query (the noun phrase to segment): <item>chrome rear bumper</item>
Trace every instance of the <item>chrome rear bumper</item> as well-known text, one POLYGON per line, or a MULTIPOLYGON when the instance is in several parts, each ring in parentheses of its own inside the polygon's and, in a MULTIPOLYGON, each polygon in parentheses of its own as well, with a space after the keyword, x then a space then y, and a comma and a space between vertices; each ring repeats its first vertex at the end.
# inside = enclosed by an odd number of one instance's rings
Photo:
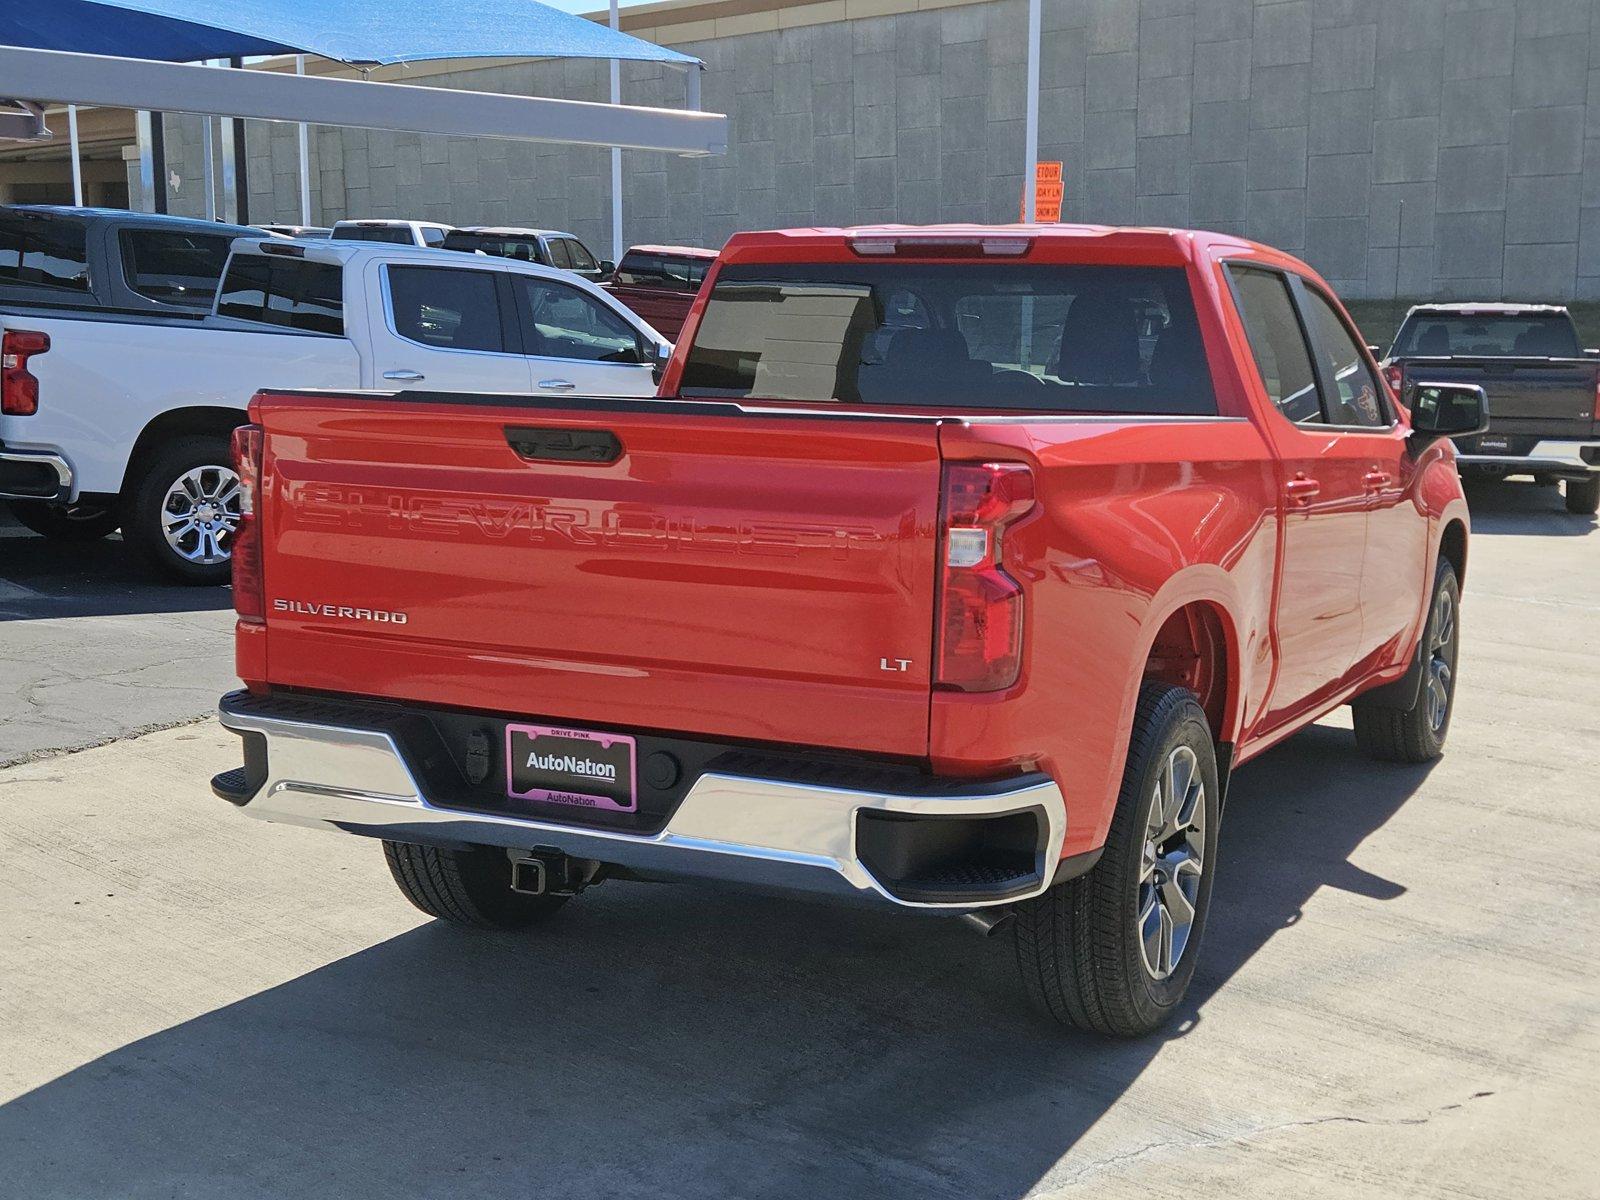
POLYGON ((1061 789, 1044 775, 1029 775, 1009 785, 900 794, 709 772, 698 777, 659 833, 643 834, 441 806, 430 799, 391 731, 265 715, 237 693, 224 699, 219 712, 223 726, 242 735, 264 739, 254 750, 258 764, 264 751, 264 779, 237 791, 223 788, 224 779, 242 780, 243 770, 218 777, 213 787, 252 816, 271 821, 423 844, 483 844, 523 850, 553 850, 651 875, 720 880, 772 890, 830 894, 912 908, 958 912, 1025 899, 1043 891, 1057 877, 1066 825, 1061 789), (921 891, 873 873, 857 846, 863 814, 895 814, 906 821, 999 818, 1031 813, 1038 821, 1033 870, 1007 881, 1003 894, 927 899, 921 891))
POLYGON ((70 464, 58 453, 47 451, 20 450, 0 444, 0 499, 34 499, 65 503, 72 498, 74 478, 70 464))
POLYGON ((1504 474, 1522 474, 1533 473, 1567 475, 1584 475, 1600 472, 1600 441, 1541 440, 1525 455, 1458 452, 1457 461, 1460 466, 1494 469, 1504 474), (1586 450, 1589 458, 1583 457, 1586 450))

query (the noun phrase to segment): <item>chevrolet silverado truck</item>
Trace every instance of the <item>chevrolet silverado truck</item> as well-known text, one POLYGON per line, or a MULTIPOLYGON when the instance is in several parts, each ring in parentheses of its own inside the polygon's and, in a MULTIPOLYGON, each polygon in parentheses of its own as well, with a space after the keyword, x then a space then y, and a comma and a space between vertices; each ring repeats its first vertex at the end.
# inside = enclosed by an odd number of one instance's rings
POLYGON ((985 930, 1009 923, 1026 991, 1050 1018, 1118 1035, 1151 1031, 1178 1008, 1194 971, 1216 871, 1224 793, 1233 770, 1339 705, 1353 704, 1356 742, 1378 758, 1420 762, 1440 754, 1451 722, 1469 522, 1449 438, 1482 425, 1480 390, 1413 380, 1408 410, 1396 408, 1363 341, 1326 284, 1296 259, 1230 236, 1162 230, 953 226, 771 232, 736 235, 713 266, 654 400, 413 392, 397 397, 265 391, 234 439, 246 503, 234 560, 239 690, 221 700, 221 722, 243 739, 243 764, 212 781, 216 793, 256 817, 381 839, 397 886, 424 913, 460 925, 511 929, 544 920, 600 880, 700 879, 961 916, 985 930))
POLYGON ((247 402, 260 386, 406 389, 444 386, 484 392, 650 396, 656 391, 664 340, 652 327, 598 287, 555 268, 381 242, 282 239, 258 234, 245 238, 224 237, 204 309, 180 318, 152 312, 0 299, 4 370, 0 401, 0 499, 9 499, 20 521, 48 537, 83 540, 102 537, 116 530, 155 567, 181 583, 225 584, 239 509, 239 491, 229 455, 230 432, 245 422, 247 402))
POLYGON ((1591 515, 1600 510, 1600 351, 1582 349, 1573 320, 1565 307, 1529 304, 1424 304, 1410 309, 1383 364, 1387 379, 1398 392, 1410 377, 1425 377, 1430 381, 1475 383, 1484 388, 1492 418, 1485 432, 1458 441, 1458 465, 1464 477, 1498 478, 1527 474, 1543 485, 1563 481, 1567 511, 1591 515))

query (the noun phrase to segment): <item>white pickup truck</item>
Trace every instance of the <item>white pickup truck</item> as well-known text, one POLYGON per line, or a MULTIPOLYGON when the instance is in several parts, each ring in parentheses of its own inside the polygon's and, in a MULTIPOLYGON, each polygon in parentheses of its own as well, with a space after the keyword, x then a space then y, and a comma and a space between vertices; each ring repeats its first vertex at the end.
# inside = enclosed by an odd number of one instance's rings
POLYGON ((89 539, 122 529, 125 539, 171 576, 197 585, 226 582, 240 499, 228 445, 253 393, 263 388, 408 390, 653 397, 667 346, 660 334, 604 291, 566 271, 503 259, 387 244, 263 237, 236 239, 210 314, 187 318, 0 302, 0 493, 24 524, 48 537, 89 539))

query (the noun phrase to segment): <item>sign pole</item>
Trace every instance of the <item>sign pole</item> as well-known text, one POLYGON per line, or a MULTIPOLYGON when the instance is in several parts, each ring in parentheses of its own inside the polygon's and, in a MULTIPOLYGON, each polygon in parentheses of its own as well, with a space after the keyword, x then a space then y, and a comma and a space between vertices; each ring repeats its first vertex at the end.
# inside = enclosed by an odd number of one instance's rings
POLYGON ((1028 46, 1026 96, 1024 193, 1022 214, 1024 223, 1033 223, 1036 219, 1035 197, 1038 159, 1038 138, 1040 91, 1040 71, 1042 15, 1042 0, 1029 0, 1028 17, 1028 46))
MULTIPOLYGON (((621 149, 613 146, 610 153, 612 203, 611 208, 611 224, 612 262, 620 262, 623 255, 621 149)), ((620 105, 620 62, 613 58, 610 62, 610 104, 620 105)), ((620 31, 619 7, 618 0, 609 0, 609 22, 611 30, 620 31)))

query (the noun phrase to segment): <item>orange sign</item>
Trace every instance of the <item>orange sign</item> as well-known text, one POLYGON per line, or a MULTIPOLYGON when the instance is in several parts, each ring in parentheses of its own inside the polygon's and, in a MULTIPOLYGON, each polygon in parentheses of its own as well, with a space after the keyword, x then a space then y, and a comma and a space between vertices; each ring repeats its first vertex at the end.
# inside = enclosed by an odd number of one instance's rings
MULTIPOLYGON (((1037 163, 1034 191, 1035 220, 1039 222, 1058 222, 1061 218, 1061 209, 1064 196, 1063 165, 1061 161, 1041 161, 1037 163)), ((1022 207, 1022 218, 1026 220, 1026 201, 1022 207)))

